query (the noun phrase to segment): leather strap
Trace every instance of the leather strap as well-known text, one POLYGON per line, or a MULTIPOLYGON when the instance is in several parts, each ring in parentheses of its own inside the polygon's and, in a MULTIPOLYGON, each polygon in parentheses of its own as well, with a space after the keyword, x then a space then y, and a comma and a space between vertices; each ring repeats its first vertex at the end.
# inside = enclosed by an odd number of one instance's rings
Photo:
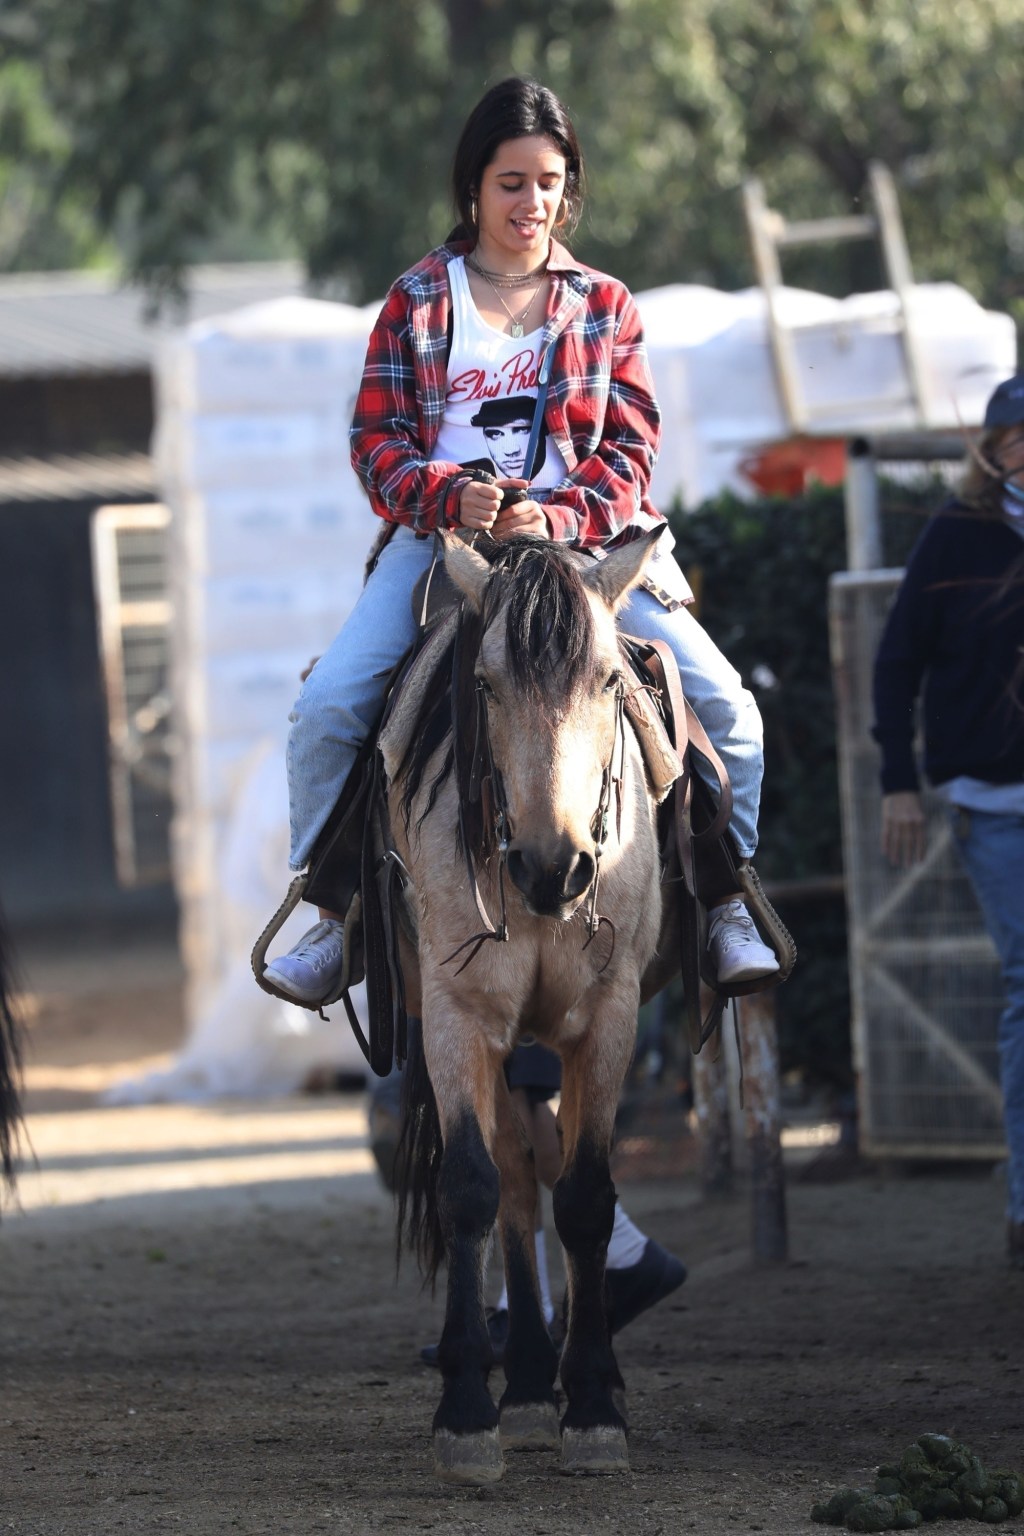
POLYGON ((688 700, 684 698, 675 657, 666 642, 659 640, 645 642, 653 653, 648 662, 649 669, 667 698, 671 711, 675 746, 684 764, 687 744, 696 750, 714 772, 718 786, 718 803, 716 812, 708 826, 692 832, 695 837, 709 841, 723 833, 731 821, 733 801, 731 784, 725 767, 688 700))

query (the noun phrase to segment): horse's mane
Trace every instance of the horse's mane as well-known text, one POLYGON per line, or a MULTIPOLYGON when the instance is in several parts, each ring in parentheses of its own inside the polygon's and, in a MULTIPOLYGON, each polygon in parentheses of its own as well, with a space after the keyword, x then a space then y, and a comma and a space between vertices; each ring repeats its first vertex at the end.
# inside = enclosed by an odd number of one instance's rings
POLYGON ((397 773, 402 785, 400 805, 408 828, 429 760, 447 740, 446 754, 434 779, 420 821, 429 814, 454 767, 463 808, 463 825, 470 846, 486 853, 492 832, 470 792, 477 741, 478 708, 475 664, 484 635, 505 605, 506 658, 512 682, 540 703, 557 678, 560 690, 569 694, 594 666, 596 639, 592 614, 575 556, 563 546, 527 535, 503 541, 478 540, 476 547, 493 567, 479 614, 463 603, 457 631, 438 663, 437 679, 450 678, 450 689, 428 689, 410 735, 410 744, 397 773), (453 718, 460 722, 460 730, 452 732, 453 718))

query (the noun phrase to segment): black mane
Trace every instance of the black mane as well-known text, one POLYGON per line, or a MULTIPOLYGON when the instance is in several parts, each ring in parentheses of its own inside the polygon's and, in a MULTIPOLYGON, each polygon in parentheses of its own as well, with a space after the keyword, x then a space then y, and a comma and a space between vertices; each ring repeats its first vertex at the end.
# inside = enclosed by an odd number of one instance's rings
POLYGON ((537 696, 544 690, 557 671, 565 691, 570 693, 594 665, 595 637, 592 615, 576 561, 567 548, 547 541, 519 538, 498 545, 493 563, 496 575, 488 585, 482 627, 489 627, 504 596, 509 593, 506 627, 506 654, 511 675, 518 686, 537 696))
POLYGON ((539 701, 556 677, 562 690, 570 693, 594 666, 596 641, 593 617, 575 557, 563 546, 527 535, 501 542, 479 539, 475 547, 493 566, 480 615, 463 603, 456 635, 438 663, 437 680, 450 679, 450 688, 430 689, 411 733, 409 748, 398 772, 403 782, 401 808, 408 827, 429 760, 447 738, 445 758, 431 785, 425 818, 454 767, 464 812, 463 821, 469 845, 484 853, 490 848, 493 830, 470 795, 474 760, 478 747, 478 699, 474 666, 483 637, 507 598, 505 628, 507 664, 514 683, 539 701), (459 731, 452 732, 453 717, 459 722, 459 731))

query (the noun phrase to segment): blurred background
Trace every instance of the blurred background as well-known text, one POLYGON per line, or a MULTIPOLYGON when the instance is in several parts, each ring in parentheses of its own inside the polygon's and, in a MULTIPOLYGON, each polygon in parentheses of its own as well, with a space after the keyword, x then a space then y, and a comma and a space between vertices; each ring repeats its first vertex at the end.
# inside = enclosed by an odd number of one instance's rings
MULTIPOLYGON (((783 1072, 793 1098, 824 1094, 830 1116, 854 1116, 857 1082, 873 1070, 876 1144, 999 1150, 998 1099, 989 1092, 996 1000, 983 937, 969 991, 984 1013, 967 1042, 979 1066, 964 1109, 963 1041, 946 1050, 964 1015, 917 1025, 903 1055, 872 1066, 871 1042, 892 1027, 850 979, 849 957, 867 973, 881 962, 851 940, 851 840, 875 838, 873 763, 864 720, 850 718, 843 839, 841 735, 829 641, 829 578, 841 570, 895 570, 949 483, 990 387, 1014 368, 1024 309, 1024 159, 1018 130, 1022 10, 984 0, 517 0, 157 0, 9 0, 0 11, 0 806, 0 898, 64 1054, 48 1081, 54 1094, 111 1087, 133 1063, 129 1097, 273 1090, 360 1068, 341 1022, 325 1033, 290 1009, 256 1022, 264 1002, 243 979, 244 946, 282 893, 280 746, 299 665, 327 642, 353 598, 372 521, 349 476, 343 430, 372 316, 391 279, 449 231, 448 166, 458 127, 486 86, 513 71, 537 75, 569 105, 588 159, 588 200, 574 249, 639 293, 666 419, 660 498, 706 624, 755 690, 767 721, 767 772, 759 867, 801 948, 801 964, 777 1001, 783 1072), (833 235, 786 248, 782 291, 770 267, 784 229, 825 220, 833 235), (98 1075, 89 1034, 115 1019, 123 1037, 98 1075), (744 377, 761 380, 748 405, 712 409, 744 377), (931 1072, 930 1107, 911 1113, 907 1090, 931 1072), (851 450, 872 483, 851 488, 851 450), (795 355, 802 393, 785 376, 795 355)), ((946 978, 922 971, 913 933, 936 921, 934 886, 896 934, 917 995, 949 996, 946 978)), ((647 1023, 653 1074, 673 1060, 672 1092, 686 1093, 686 1055, 673 1050, 672 999, 647 1023)), ((950 864, 941 918, 978 948, 977 920, 950 864)), ((884 605, 858 621, 858 694, 884 605)), ((894 894, 872 865, 861 907, 894 894)))
MULTIPOLYGON (((449 227, 446 193, 449 157, 462 120, 485 86, 511 72, 534 73, 567 101, 589 160, 590 203, 577 254, 641 289, 686 279, 732 290, 752 278, 738 198, 745 177, 763 175, 772 200, 794 218, 849 213, 863 202, 871 159, 885 160, 896 174, 918 277, 963 283, 985 306, 1023 314, 1024 208, 1017 123, 1020 7, 983 0, 884 0, 870 6, 829 0, 564 0, 381 0, 252 0, 209 7, 196 0, 166 0, 144 7, 122 0, 8 2, 3 8, 0 137, 0 264, 8 272, 109 265, 156 286, 182 284, 192 263, 296 258, 355 302, 369 301, 449 227)), ((806 258, 793 269, 795 283, 841 294, 880 284, 862 253, 806 258)))

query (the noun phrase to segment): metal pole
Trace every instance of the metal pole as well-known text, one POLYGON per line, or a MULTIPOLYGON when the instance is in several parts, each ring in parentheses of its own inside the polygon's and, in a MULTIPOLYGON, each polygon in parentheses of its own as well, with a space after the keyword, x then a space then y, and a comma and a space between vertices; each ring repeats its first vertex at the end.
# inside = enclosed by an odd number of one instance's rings
POLYGON ((764 991, 738 999, 740 1047, 743 1075, 744 1114, 750 1165, 752 1205, 752 1246, 755 1263, 784 1262, 788 1257, 788 1239, 780 1122, 780 1073, 773 993, 764 991))
POLYGON ((693 1060, 692 1067, 694 1106, 700 1143, 700 1178, 702 1194, 706 1198, 717 1198, 731 1194, 733 1187, 733 1166, 728 1077, 725 1056, 719 1042, 709 1042, 693 1060))
POLYGON ((878 484, 871 444, 864 438, 855 438, 848 444, 845 483, 845 511, 847 546, 847 566, 850 571, 865 571, 879 569, 882 564, 882 549, 878 484))

